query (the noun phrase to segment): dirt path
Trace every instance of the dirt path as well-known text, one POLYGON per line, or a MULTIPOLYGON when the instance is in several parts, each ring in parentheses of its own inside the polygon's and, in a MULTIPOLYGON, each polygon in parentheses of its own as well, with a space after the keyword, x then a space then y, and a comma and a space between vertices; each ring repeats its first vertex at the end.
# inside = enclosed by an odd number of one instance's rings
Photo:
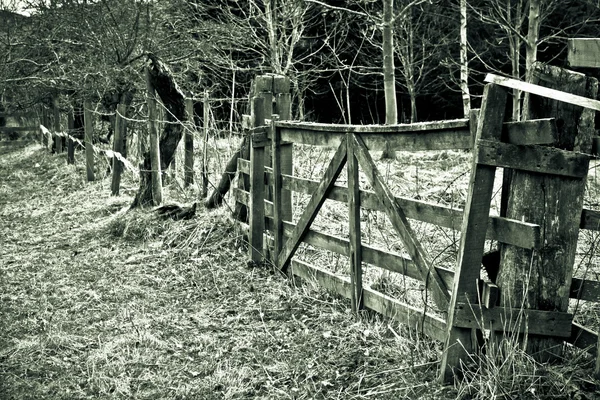
POLYGON ((439 398, 441 390, 433 384, 438 353, 435 345, 419 339, 409 340, 396 335, 399 328, 366 314, 361 322, 350 314, 347 303, 305 285, 297 287, 268 268, 247 270, 238 232, 224 212, 199 215, 194 221, 176 222, 159 220, 149 212, 125 212, 136 184, 131 178, 125 180, 122 198, 109 197, 108 181, 85 183, 82 165, 65 167, 63 157, 52 156, 37 146, 0 154, 0 399, 190 398, 195 399, 248 398, 439 398))

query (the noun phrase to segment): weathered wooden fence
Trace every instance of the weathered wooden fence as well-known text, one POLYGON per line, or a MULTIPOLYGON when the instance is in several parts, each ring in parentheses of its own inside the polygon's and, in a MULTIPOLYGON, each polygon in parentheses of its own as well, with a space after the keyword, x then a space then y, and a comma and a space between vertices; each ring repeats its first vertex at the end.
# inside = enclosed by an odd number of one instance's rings
MULTIPOLYGON (((555 295, 565 299, 565 307, 523 309, 513 306, 505 300, 512 297, 490 279, 480 280, 485 240, 494 240, 500 242, 503 258, 508 248, 524 249, 532 257, 544 256, 549 238, 540 225, 521 218, 489 215, 497 166, 524 174, 558 179, 558 187, 566 182, 581 189, 587 176, 590 155, 553 147, 557 129, 555 119, 546 118, 515 123, 503 123, 507 88, 514 88, 543 97, 600 111, 599 101, 489 74, 481 110, 470 119, 387 126, 330 125, 285 121, 265 109, 274 104, 265 84, 254 99, 254 127, 250 132, 250 160, 239 160, 239 171, 250 178, 250 185, 235 189, 236 200, 249 206, 249 240, 251 261, 258 263, 268 260, 282 270, 303 278, 314 279, 327 288, 349 299, 354 310, 371 309, 402 323, 418 328, 430 337, 445 343, 441 369, 441 379, 448 380, 469 354, 477 349, 473 333, 479 330, 520 333, 572 343, 594 354, 598 352, 598 334, 574 323, 566 308, 569 298, 600 302, 600 282, 572 278, 573 262, 548 269, 547 274, 568 270, 568 277, 555 295), (473 157, 467 202, 464 210, 403 197, 395 197, 387 185, 369 151, 385 150, 386 146, 395 151, 472 149, 473 157), (428 288, 441 314, 435 314, 385 295, 363 284, 363 267, 365 263, 422 281, 428 288), (455 271, 436 266, 414 233, 408 218, 461 231, 459 251, 455 271), (410 257, 392 254, 361 243, 360 208, 385 212, 410 257), (337 149, 320 180, 302 179, 292 174, 290 153, 283 159, 282 145, 291 153, 292 144, 333 147, 337 149), (348 203, 349 238, 339 237, 312 229, 311 225, 326 199, 348 203), (293 256, 302 242, 349 257, 350 276, 340 276, 326 269, 297 260, 293 256), (296 223, 291 222, 290 192, 310 194, 310 200, 296 223), (359 170, 363 171, 373 191, 362 190, 359 185, 359 170), (334 185, 345 165, 347 170, 348 186, 334 185), (271 161, 265 156, 269 148, 272 153, 271 161)), ((582 208, 582 192, 565 191, 560 199, 568 203, 576 217, 563 220, 567 230, 591 229, 600 231, 600 212, 582 208)), ((572 248, 577 239, 577 234, 552 245, 572 248)), ((524 188, 517 186, 518 178, 510 188, 510 193, 520 193, 524 188)), ((516 267, 501 263, 499 269, 505 273, 516 267)), ((281 78, 261 77, 259 81, 275 82, 281 78)), ((537 221, 545 217, 537 215, 532 220, 537 221)), ((544 260, 550 268, 553 260, 544 260)), ((287 110, 276 111, 282 116, 287 110)))
POLYGON ((0 126, 0 146, 17 146, 31 144, 31 138, 23 137, 23 135, 28 136, 27 134, 34 134, 39 131, 39 126, 35 125, 31 125, 31 119, 36 116, 32 113, 0 112, 0 118, 4 119, 8 126, 0 126), (23 125, 21 118, 25 119, 27 125, 23 125))

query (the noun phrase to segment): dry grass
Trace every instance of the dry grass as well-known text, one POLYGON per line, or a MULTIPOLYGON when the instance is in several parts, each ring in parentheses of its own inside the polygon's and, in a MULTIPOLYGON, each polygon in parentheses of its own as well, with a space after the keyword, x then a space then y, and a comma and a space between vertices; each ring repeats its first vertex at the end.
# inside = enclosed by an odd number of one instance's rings
MULTIPOLYGON (((453 387, 440 387, 436 382, 441 346, 410 330, 366 311, 355 317, 346 302, 311 283, 286 279, 269 267, 248 268, 247 251, 240 229, 230 220, 228 208, 209 213, 201 209, 194 221, 164 221, 148 210, 127 211, 138 185, 132 175, 125 174, 120 197, 110 197, 109 179, 87 184, 81 163, 66 167, 64 158, 50 154, 36 146, 0 155, 0 381, 0 399, 236 399, 240 398, 313 399, 594 398, 589 360, 576 351, 568 351, 564 365, 542 367, 509 342, 471 360, 469 372, 453 387)), ((446 152, 429 155, 404 155, 384 166, 396 193, 461 207, 465 197, 469 154, 446 152)), ((452 265, 458 236, 449 232, 424 224, 414 226, 430 253, 452 265)), ((384 216, 365 212, 365 241, 386 248, 385 238, 393 246, 384 216)), ((337 266, 342 274, 348 263, 341 257, 303 249, 300 255, 320 265, 337 266)), ((347 214, 347 210, 327 201, 320 224, 343 232, 344 222, 330 223, 347 214)), ((315 177, 328 155, 298 151, 298 159, 312 160, 298 174, 315 177)), ((422 287, 390 278, 390 292, 407 299, 422 296, 422 287)), ((183 190, 175 182, 167 187, 166 198, 184 203, 195 201, 195 192, 183 190)), ((581 252, 591 252, 588 244, 581 252)))
MULTIPOLYGON (((348 304, 308 283, 291 282, 269 268, 249 269, 246 265, 246 249, 239 231, 224 210, 208 214, 202 210, 195 220, 178 222, 160 220, 150 211, 126 211, 137 186, 130 175, 124 176, 122 197, 111 197, 108 180, 87 184, 82 166, 65 166, 64 158, 49 154, 36 145, 0 156, 0 227, 2 239, 0 273, 0 399, 205 399, 238 398, 343 399, 454 398, 450 391, 435 384, 439 346, 372 314, 351 315, 348 304)), ((168 193, 168 199, 189 200, 189 193, 168 193)))

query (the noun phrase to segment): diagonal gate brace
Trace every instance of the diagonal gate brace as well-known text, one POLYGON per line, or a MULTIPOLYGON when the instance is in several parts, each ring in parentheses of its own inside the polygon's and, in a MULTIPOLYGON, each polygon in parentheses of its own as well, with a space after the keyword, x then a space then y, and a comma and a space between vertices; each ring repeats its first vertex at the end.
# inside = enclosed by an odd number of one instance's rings
POLYGON ((447 287, 435 269, 429 262, 425 251, 417 239, 408 221, 404 212, 398 205, 395 198, 390 190, 384 182, 361 137, 355 134, 352 134, 354 154, 358 160, 360 166, 364 171, 378 198, 384 206, 386 213, 395 229, 402 239, 411 258, 418 269, 422 279, 425 283, 430 282, 434 301, 441 311, 447 311, 450 298, 447 287))
POLYGON ((291 235, 283 247, 277 259, 279 268, 284 272, 287 270, 291 258, 297 249, 310 226, 327 197, 328 192, 332 189, 337 178, 341 172, 345 164, 347 157, 347 151, 346 140, 344 136, 341 142, 316 190, 312 196, 304 212, 300 218, 291 235))

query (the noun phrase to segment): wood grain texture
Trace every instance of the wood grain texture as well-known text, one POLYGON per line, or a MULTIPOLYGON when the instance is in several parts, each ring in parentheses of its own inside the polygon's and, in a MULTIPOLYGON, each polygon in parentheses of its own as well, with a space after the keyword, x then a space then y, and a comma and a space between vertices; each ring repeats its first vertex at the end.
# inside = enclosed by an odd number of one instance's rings
POLYGON ((479 329, 487 329, 495 331, 514 332, 525 333, 548 336, 567 338, 571 336, 571 327, 574 314, 548 311, 513 309, 507 309, 502 307, 490 308, 486 308, 479 305, 473 305, 461 303, 457 305, 454 321, 455 326, 466 328, 479 329))
POLYGON ((482 140, 478 142, 478 150, 477 159, 480 164, 502 167, 551 175, 579 178, 587 176, 590 158, 588 155, 553 148, 534 145, 518 145, 482 140))

